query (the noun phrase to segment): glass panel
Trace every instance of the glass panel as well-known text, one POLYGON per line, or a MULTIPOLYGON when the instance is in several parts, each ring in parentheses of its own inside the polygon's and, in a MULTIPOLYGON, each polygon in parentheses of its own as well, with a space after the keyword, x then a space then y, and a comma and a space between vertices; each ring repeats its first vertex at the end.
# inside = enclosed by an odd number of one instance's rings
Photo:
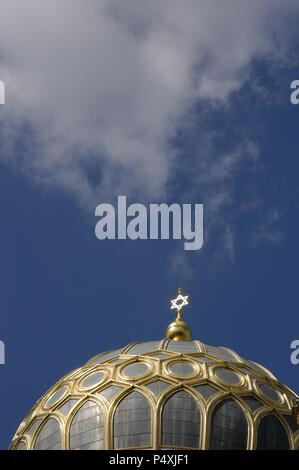
POLYGON ((60 399, 66 395, 68 388, 67 386, 63 386, 54 392, 48 399, 46 403, 46 407, 50 407, 55 405, 60 399))
POLYGON ((71 410, 78 402, 78 400, 73 399, 69 399, 65 404, 61 406, 58 410, 60 412, 64 415, 66 416, 71 410))
POLYGON ((94 387, 98 385, 102 382, 105 375, 103 372, 97 371, 99 372, 94 372, 92 373, 88 376, 83 379, 79 386, 80 388, 89 389, 94 387))
POLYGON ((170 397, 166 402, 163 410, 162 421, 162 446, 172 446, 178 448, 185 448, 183 447, 199 449, 200 423, 200 412, 195 400, 190 394, 184 391, 179 391, 170 397))
POLYGON ((130 347, 130 349, 125 353, 131 355, 136 354, 140 354, 153 351, 157 349, 159 347, 160 341, 153 341, 149 342, 146 342, 138 343, 130 347))
POLYGON ((207 351, 210 354, 218 358, 224 359, 224 360, 232 362, 238 362, 237 358, 230 352, 226 350, 224 350, 219 347, 215 347, 206 345, 207 351))
POLYGON ((114 417, 114 448, 117 449, 147 447, 151 446, 152 439, 151 432, 151 409, 148 401, 140 392, 132 392, 124 398, 117 407, 114 417))
POLYGON ((228 358, 231 357, 230 361, 240 363, 241 359, 241 357, 234 351, 229 348, 223 347, 218 347, 218 350, 223 357, 224 358, 226 354, 227 359, 228 358))
POLYGON ((295 432, 298 430, 299 426, 299 424, 296 423, 295 420, 292 415, 283 415, 284 418, 287 423, 292 431, 295 432))
POLYGON ((27 445, 25 441, 20 441, 18 445, 15 448, 15 450, 27 450, 27 445))
POLYGON ((30 435, 28 436, 32 437, 40 424, 41 424, 42 420, 43 419, 35 419, 31 425, 29 426, 25 432, 25 434, 30 435))
POLYGON ((273 387, 268 384, 261 384, 259 387, 260 391, 269 399, 273 401, 280 402, 282 401, 280 393, 273 387))
POLYGON ((39 432, 39 433, 34 446, 34 450, 61 450, 61 435, 59 423, 56 419, 50 418, 43 426, 39 432))
POLYGON ((258 430, 258 434, 257 449, 262 450, 285 450, 289 449, 289 442, 287 434, 282 424, 275 415, 267 415, 260 422, 258 430))
POLYGON ((201 355, 203 356, 192 356, 193 358, 194 359, 202 363, 210 363, 215 362, 213 363, 217 362, 217 360, 213 358, 211 358, 207 356, 201 355))
POLYGON ((149 358, 150 357, 158 359, 167 359, 173 356, 170 356, 172 355, 165 353, 162 352, 158 353, 150 354, 149 358))
POLYGON ((122 370, 122 374, 127 376, 130 377, 138 377, 144 375, 148 370, 148 365, 144 363, 140 362, 136 362, 127 366, 122 370))
POLYGON ((241 383, 240 377, 234 372, 228 369, 224 368, 218 368, 216 369, 215 370, 215 375, 221 380, 231 385, 237 385, 241 383))
POLYGON ((110 402, 115 396, 123 390, 124 390, 124 388, 116 385, 112 385, 108 387, 99 392, 98 394, 104 397, 108 401, 110 402))
POLYGON ((256 411, 258 409, 263 406, 264 406, 261 402, 254 397, 252 396, 242 396, 241 399, 248 405, 252 412, 256 411))
POLYGON ((103 354, 101 354, 95 357, 93 360, 89 361, 89 364, 92 365, 98 364, 106 361, 111 358, 120 354, 121 354, 124 348, 121 348, 121 349, 110 351, 107 352, 103 354))
POLYGON ((150 390, 157 396, 158 396, 163 393, 163 391, 170 387, 171 385, 168 383, 161 380, 156 380, 146 385, 146 387, 150 390))
POLYGON ((248 424, 243 411, 238 403, 231 399, 227 399, 217 405, 212 414, 211 422, 211 426, 210 449, 217 450, 245 450, 247 446, 248 424))
POLYGON ((244 360, 245 363, 254 370, 256 371, 263 376, 267 376, 273 378, 275 378, 270 372, 265 370, 259 365, 251 361, 246 361, 244 360))
POLYGON ((176 341, 170 340, 168 344, 166 349, 173 352, 184 353, 190 353, 197 352, 199 351, 198 347, 196 343, 192 341, 176 341))
POLYGON ((219 393, 219 390, 212 386, 208 384, 202 384, 204 385, 195 386, 194 389, 206 400, 218 393, 219 393))
POLYGON ((109 364, 113 364, 117 365, 122 363, 128 361, 128 359, 113 359, 109 361, 109 364))
POLYGON ((194 375, 195 371, 195 370, 192 364, 185 362, 181 361, 170 365, 169 367, 169 371, 173 374, 180 377, 188 377, 194 375))
POLYGON ((92 401, 87 401, 77 412, 72 422, 70 430, 70 449, 77 450, 98 450, 104 448, 104 420, 103 413, 99 405, 92 401))

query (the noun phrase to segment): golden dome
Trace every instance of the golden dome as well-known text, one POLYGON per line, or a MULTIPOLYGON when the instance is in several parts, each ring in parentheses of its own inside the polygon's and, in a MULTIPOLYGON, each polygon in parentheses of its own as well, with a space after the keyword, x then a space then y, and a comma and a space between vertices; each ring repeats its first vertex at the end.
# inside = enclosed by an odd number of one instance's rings
POLYGON ((298 396, 282 383, 267 369, 253 362, 246 360, 228 348, 208 346, 199 341, 177 341, 167 338, 157 341, 134 343, 120 349, 99 354, 61 379, 42 396, 18 428, 11 443, 10 449, 127 449, 132 448, 171 449, 210 449, 296 449, 299 445, 299 428, 292 417, 292 407, 298 396))

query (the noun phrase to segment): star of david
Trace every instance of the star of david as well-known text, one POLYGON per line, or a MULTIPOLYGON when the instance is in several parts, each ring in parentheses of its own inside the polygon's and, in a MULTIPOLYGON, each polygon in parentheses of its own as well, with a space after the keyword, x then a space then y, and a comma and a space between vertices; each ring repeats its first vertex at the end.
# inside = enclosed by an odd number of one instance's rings
POLYGON ((171 306, 170 308, 173 309, 175 309, 179 311, 181 310, 183 306, 188 305, 188 297, 190 296, 183 296, 180 292, 176 299, 171 300, 172 305, 171 306))

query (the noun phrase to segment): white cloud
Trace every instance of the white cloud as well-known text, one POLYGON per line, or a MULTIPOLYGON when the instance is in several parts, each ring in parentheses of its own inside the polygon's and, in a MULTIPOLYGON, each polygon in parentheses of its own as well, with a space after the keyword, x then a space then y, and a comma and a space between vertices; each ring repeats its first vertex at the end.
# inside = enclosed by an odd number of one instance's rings
MULTIPOLYGON (((178 0, 108 0, 2 0, 0 7, 0 76, 6 83, 7 105, 1 135, 2 159, 15 164, 35 181, 43 185, 53 185, 74 193, 83 204, 93 205, 102 197, 108 197, 122 192, 129 195, 139 193, 146 197, 160 197, 166 190, 175 155, 170 142, 181 119, 188 119, 188 112, 199 99, 207 99, 211 104, 225 101, 232 92, 240 88, 247 76, 247 67, 254 58, 278 54, 277 43, 273 41, 273 33, 283 36, 287 28, 283 18, 299 8, 296 0, 254 0, 248 2, 237 0, 218 1, 178 0), (19 135, 24 128, 31 131, 23 135, 22 150, 16 151, 19 135)), ((223 182, 235 165, 235 157, 226 156, 218 168, 208 169, 206 177, 223 182)))
POLYGON ((252 234, 252 240, 253 244, 257 244, 257 243, 265 241, 275 243, 273 244, 278 244, 285 240, 287 237, 286 231, 281 228, 281 220, 283 217, 280 211, 276 209, 269 211, 264 217, 263 220, 252 234))

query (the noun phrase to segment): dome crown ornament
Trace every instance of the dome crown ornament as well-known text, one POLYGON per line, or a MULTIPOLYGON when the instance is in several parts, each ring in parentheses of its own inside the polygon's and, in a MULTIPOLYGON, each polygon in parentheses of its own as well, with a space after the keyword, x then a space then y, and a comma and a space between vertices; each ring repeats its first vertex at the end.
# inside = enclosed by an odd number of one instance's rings
POLYGON ((175 299, 171 300, 172 305, 171 305, 170 309, 176 309, 179 315, 183 306, 188 305, 188 294, 187 296, 183 296, 182 294, 182 290, 180 287, 178 290, 178 295, 175 299))
POLYGON ((182 318, 182 308, 190 303, 188 301, 189 296, 187 294, 186 296, 182 295, 182 290, 180 287, 178 290, 178 295, 175 299, 171 300, 171 305, 170 309, 177 309, 177 316, 174 322, 171 323, 167 328, 166 333, 166 337, 172 340, 179 341, 189 341, 191 338, 191 331, 189 327, 186 322, 182 318))

